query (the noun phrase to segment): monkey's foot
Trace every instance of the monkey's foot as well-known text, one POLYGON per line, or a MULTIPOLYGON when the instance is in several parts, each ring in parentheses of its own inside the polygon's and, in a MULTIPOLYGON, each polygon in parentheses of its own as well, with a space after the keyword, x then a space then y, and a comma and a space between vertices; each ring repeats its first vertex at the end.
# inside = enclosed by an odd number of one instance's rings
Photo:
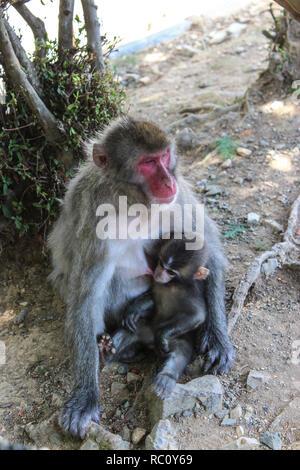
POLYGON ((156 395, 162 399, 164 399, 168 397, 173 390, 176 384, 176 380, 168 375, 158 373, 154 381, 154 388, 156 395))
POLYGON ((85 391, 79 391, 64 405, 59 420, 59 424, 62 429, 76 439, 83 439, 85 436, 87 428, 91 421, 99 422, 99 412, 97 395, 91 398, 89 394, 85 391))
POLYGON ((116 350, 113 344, 112 338, 107 334, 102 334, 98 339, 98 345, 101 361, 104 363, 108 361, 111 357, 111 355, 115 354, 116 350))
POLYGON ((199 353, 205 355, 204 360, 204 364, 203 369, 205 373, 209 371, 213 374, 223 374, 229 371, 233 363, 235 354, 234 349, 232 345, 228 336, 219 337, 214 333, 209 331, 205 331, 201 337, 201 344, 199 349, 199 353))

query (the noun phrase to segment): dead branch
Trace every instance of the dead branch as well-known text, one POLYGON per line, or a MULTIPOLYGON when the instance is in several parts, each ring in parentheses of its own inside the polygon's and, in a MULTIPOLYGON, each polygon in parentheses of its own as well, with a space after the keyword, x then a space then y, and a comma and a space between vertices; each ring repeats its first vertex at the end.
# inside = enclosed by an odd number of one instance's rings
POLYGON ((71 50, 73 46, 73 20, 74 4, 74 0, 60 0, 59 15, 59 20, 58 43, 58 51, 60 60, 62 60, 65 54, 71 50))
POLYGON ((20 63, 27 73, 28 78, 31 84, 32 84, 36 91, 40 93, 41 91, 38 75, 35 68, 33 64, 29 59, 24 49, 21 44, 20 40, 16 34, 13 29, 4 17, 3 20, 15 53, 20 63))
POLYGON ((283 241, 274 245, 271 250, 265 252, 255 259, 250 266, 244 276, 235 290, 233 297, 233 304, 228 316, 228 331, 231 332, 241 314, 242 309, 247 295, 251 286, 253 285, 260 275, 262 263, 272 257, 279 257, 282 265, 295 265, 300 266, 300 251, 298 247, 300 244, 300 239, 296 237, 296 232, 299 228, 300 222, 300 194, 292 206, 289 217, 286 231, 283 236, 283 241))
POLYGON ((43 21, 39 18, 32 14, 26 5, 22 2, 17 2, 9 1, 12 5, 18 12, 23 18, 32 30, 34 37, 36 41, 36 50, 35 55, 40 58, 45 57, 46 53, 46 48, 42 46, 47 39, 47 34, 45 26, 43 21))
POLYGON ((105 72, 105 68, 103 59, 101 39, 100 32, 100 27, 97 15, 97 7, 95 4, 94 0, 81 0, 82 5, 85 23, 87 34, 87 40, 88 48, 93 57, 95 68, 98 71, 102 74, 105 72))
POLYGON ((55 118, 45 105, 29 81, 27 76, 21 67, 13 48, 0 10, 0 52, 4 62, 3 66, 6 74, 10 79, 13 84, 21 90, 27 103, 38 119, 45 132, 46 138, 50 141, 56 143, 62 141, 65 133, 62 123, 55 118))

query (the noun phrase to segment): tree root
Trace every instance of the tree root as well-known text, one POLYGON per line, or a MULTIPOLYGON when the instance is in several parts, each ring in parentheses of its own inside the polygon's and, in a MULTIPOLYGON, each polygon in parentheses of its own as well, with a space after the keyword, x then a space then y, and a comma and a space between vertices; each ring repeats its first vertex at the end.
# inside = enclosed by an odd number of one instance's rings
POLYGON ((228 331, 231 332, 240 316, 247 295, 251 287, 259 277, 261 270, 262 263, 270 258, 279 257, 281 265, 296 266, 300 266, 300 238, 299 234, 300 224, 300 194, 293 204, 290 213, 286 230, 283 236, 283 241, 275 244, 271 250, 265 252, 255 259, 250 266, 242 279, 236 288, 233 297, 233 304, 228 316, 228 331))

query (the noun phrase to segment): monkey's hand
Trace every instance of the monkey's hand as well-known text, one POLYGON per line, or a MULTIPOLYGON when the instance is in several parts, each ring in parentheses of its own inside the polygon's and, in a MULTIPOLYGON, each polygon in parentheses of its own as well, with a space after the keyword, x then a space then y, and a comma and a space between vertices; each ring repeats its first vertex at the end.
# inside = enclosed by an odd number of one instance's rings
POLYGON ((83 439, 85 436, 87 428, 91 421, 99 422, 98 393, 95 391, 92 395, 87 393, 85 389, 77 389, 73 396, 64 406, 59 419, 59 424, 64 431, 68 433, 73 437, 77 439, 83 439))
POLYGON ((167 354, 170 350, 170 338, 167 331, 166 331, 163 330, 156 334, 155 342, 157 347, 157 348, 162 355, 167 354))
POLYGON ((229 371, 233 362, 235 354, 234 349, 232 345, 228 335, 222 334, 218 334, 212 330, 208 330, 200 332, 200 337, 197 342, 200 346, 199 345, 198 351, 200 354, 205 355, 204 360, 204 364, 203 369, 205 372, 209 371, 214 374, 221 374, 225 373, 229 371))
POLYGON ((137 323, 140 317, 140 313, 137 311, 133 311, 129 313, 126 313, 126 316, 123 318, 122 325, 124 328, 133 333, 136 333, 137 323))
POLYGON ((176 380, 172 377, 166 374, 158 373, 155 379, 154 384, 154 388, 156 395, 162 399, 164 399, 168 397, 173 390, 176 384, 176 380))

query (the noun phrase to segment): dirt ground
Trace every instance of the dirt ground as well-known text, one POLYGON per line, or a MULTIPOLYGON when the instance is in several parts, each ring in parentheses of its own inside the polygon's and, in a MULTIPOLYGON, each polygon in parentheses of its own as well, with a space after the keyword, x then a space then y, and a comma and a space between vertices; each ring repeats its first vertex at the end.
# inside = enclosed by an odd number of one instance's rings
MULTIPOLYGON (((265 219, 273 219, 285 228, 290 207, 300 191, 300 109, 290 97, 275 95, 267 101, 263 100, 243 115, 232 111, 214 120, 190 125, 200 139, 199 146, 185 152, 184 171, 211 216, 220 226, 229 263, 226 284, 226 302, 229 310, 233 291, 252 260, 261 252, 281 240, 281 234, 265 223, 265 219), (219 154, 201 165, 205 150, 216 141, 227 136, 253 152, 247 157, 235 156, 227 169, 221 166, 222 158, 219 154), (246 215, 255 211, 260 217, 258 224, 249 227, 246 215), (206 195, 204 190, 206 182, 222 190, 211 196, 206 195)), ((223 106, 239 102, 247 89, 267 65, 268 47, 267 40, 260 32, 272 25, 267 2, 258 0, 246 11, 215 21, 195 21, 191 29, 175 40, 117 61, 116 66, 121 76, 132 72, 147 80, 131 82, 127 88, 129 111, 133 116, 150 118, 164 127, 183 117, 182 109, 214 103, 223 106), (210 31, 221 30, 238 20, 247 26, 238 37, 216 45, 208 45, 204 40, 210 31), (182 47, 188 45, 199 50, 191 56, 184 55, 182 47)), ((40 254, 36 245, 24 241, 17 247, 10 247, 1 255, 0 290, 0 339, 6 346, 6 363, 0 366, 0 436, 16 442, 31 443, 24 429, 26 423, 40 423, 57 410, 70 390, 68 351, 64 345, 63 328, 64 306, 48 284, 47 277, 50 270, 47 257, 40 254), (26 308, 24 321, 18 322, 18 315, 26 308)), ((224 388, 224 407, 230 410, 240 404, 243 413, 240 419, 244 436, 259 439, 267 429, 279 431, 284 449, 300 449, 300 271, 279 267, 270 277, 262 276, 251 291, 241 316, 231 335, 236 351, 236 360, 230 374, 219 378, 224 388), (261 371, 267 380, 259 389, 250 390, 245 386, 249 370, 261 371)), ((195 413, 188 416, 175 416, 172 420, 177 430, 182 449, 216 449, 237 438, 236 426, 221 426, 218 418, 202 413, 195 413)), ((120 404, 110 396, 111 382, 125 382, 125 375, 120 375, 117 366, 102 375, 101 385, 102 393, 101 404, 102 424, 114 432, 121 433, 125 425, 131 430, 138 426, 151 430, 143 409, 131 419, 125 418, 126 408, 130 407, 141 382, 131 384, 127 400, 120 404)), ((75 443, 56 434, 47 445, 52 448, 73 448, 75 443)), ((142 380, 145 364, 138 364, 133 366, 142 380)))

